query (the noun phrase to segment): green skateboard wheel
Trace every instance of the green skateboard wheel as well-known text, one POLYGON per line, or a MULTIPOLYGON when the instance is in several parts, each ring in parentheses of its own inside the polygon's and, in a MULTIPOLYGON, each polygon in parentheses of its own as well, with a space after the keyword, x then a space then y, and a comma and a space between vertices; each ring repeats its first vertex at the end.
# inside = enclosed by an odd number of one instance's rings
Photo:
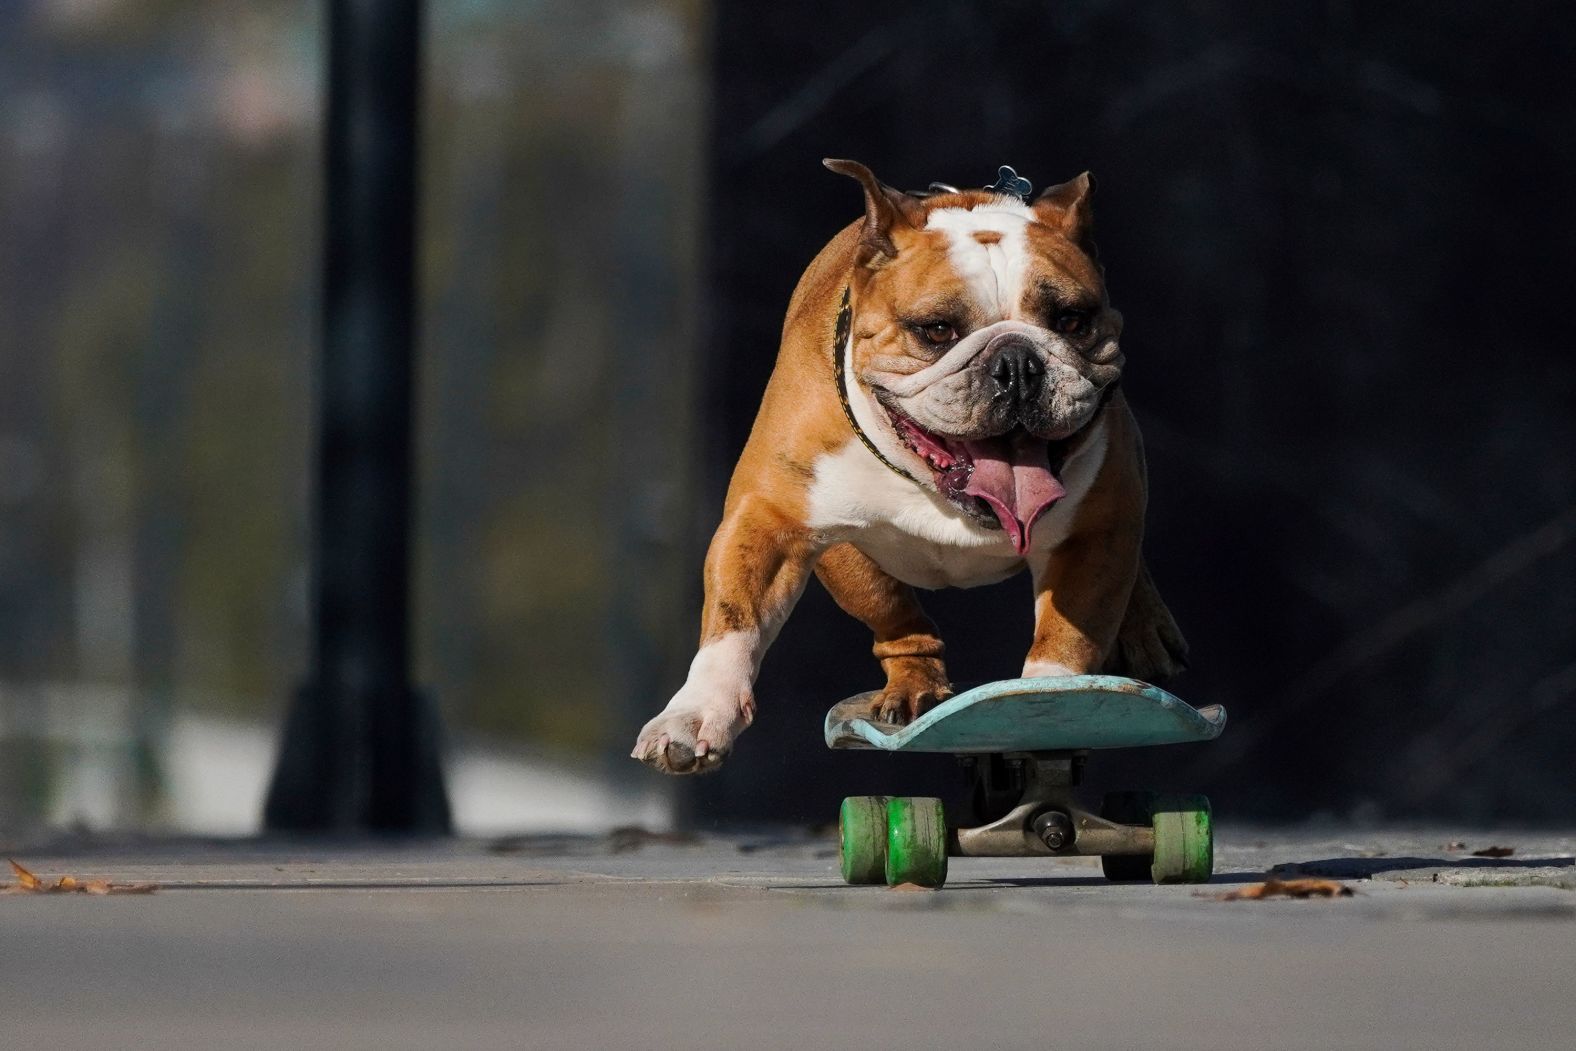
POLYGON ((1213 870, 1212 812, 1208 799, 1201 795, 1172 795, 1157 797, 1154 806, 1153 825, 1155 836, 1155 850, 1152 873, 1155 884, 1208 882, 1213 870))
MULTIPOLYGON (((1121 824, 1147 826, 1152 824, 1157 794, 1152 792, 1131 791, 1108 793, 1103 800, 1100 813, 1103 818, 1121 824)), ((1102 870, 1108 880, 1123 882, 1138 881, 1149 882, 1152 878, 1153 854, 1138 855, 1102 855, 1101 860, 1102 870)))
POLYGON ((943 805, 939 799, 928 797, 898 797, 890 800, 886 806, 887 843, 884 878, 889 886, 910 883, 926 887, 940 887, 945 883, 947 872, 947 832, 943 805))
POLYGON ((888 836, 886 796, 845 797, 840 808, 840 863, 843 877, 848 884, 879 884, 885 881, 888 836))

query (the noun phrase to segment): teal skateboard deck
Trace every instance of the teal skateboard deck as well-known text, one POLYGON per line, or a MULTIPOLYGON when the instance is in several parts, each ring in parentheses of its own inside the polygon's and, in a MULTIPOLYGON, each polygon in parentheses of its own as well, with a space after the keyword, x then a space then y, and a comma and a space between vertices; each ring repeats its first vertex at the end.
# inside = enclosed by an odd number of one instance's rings
POLYGON ((1011 679, 988 683, 952 697, 904 727, 871 721, 870 704, 876 692, 857 695, 835 705, 825 719, 825 741, 833 749, 876 749, 894 752, 988 753, 1039 752, 1119 748, 1206 741, 1217 737, 1224 728, 1227 713, 1219 704, 1196 709, 1158 687, 1119 676, 1085 675, 1077 676, 1011 679))

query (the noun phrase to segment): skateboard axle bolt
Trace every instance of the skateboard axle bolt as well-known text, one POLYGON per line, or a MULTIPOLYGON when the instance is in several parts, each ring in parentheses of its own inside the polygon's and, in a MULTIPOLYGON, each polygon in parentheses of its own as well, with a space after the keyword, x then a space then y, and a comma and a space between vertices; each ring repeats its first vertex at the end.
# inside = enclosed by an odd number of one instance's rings
POLYGON ((1068 816, 1060 811, 1054 810, 1047 810, 1034 817, 1031 824, 1032 829, 1050 850, 1059 851, 1070 845, 1074 838, 1074 829, 1068 816))

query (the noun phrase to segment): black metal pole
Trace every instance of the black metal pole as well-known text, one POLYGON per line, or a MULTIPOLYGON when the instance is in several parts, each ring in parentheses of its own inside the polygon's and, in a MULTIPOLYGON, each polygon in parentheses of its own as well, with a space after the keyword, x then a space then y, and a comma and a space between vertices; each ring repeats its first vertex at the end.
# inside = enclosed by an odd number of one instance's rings
POLYGON ((314 535, 312 670, 289 712, 265 809, 265 825, 274 830, 444 832, 450 828, 435 710, 410 683, 410 563, 417 118, 421 21, 420 0, 329 0, 324 283, 314 535))

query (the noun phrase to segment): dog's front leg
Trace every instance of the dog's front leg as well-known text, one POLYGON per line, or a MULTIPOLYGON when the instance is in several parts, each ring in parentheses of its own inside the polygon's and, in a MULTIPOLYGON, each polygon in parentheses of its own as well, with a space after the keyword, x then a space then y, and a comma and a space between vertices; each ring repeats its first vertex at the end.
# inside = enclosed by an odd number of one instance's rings
POLYGON ((886 673, 886 687, 874 697, 869 711, 874 719, 895 724, 907 723, 952 694, 943 660, 944 646, 934 623, 924 614, 912 587, 890 576, 871 558, 848 542, 831 546, 819 560, 814 571, 841 609, 868 625, 875 634, 874 653, 886 673))
POLYGON ((647 723, 639 735, 631 756, 663 772, 678 774, 705 772, 718 766, 755 713, 753 683, 763 655, 802 592, 820 550, 809 531, 792 518, 759 498, 743 497, 728 510, 708 550, 704 576, 705 593, 700 644, 685 682, 662 712, 647 723))
POLYGON ((1023 671, 1024 677, 1084 674, 1100 672, 1111 654, 1137 578, 1140 561, 1141 531, 1130 528, 1097 531, 1073 536, 1062 542, 1035 572, 1035 634, 1023 671))

